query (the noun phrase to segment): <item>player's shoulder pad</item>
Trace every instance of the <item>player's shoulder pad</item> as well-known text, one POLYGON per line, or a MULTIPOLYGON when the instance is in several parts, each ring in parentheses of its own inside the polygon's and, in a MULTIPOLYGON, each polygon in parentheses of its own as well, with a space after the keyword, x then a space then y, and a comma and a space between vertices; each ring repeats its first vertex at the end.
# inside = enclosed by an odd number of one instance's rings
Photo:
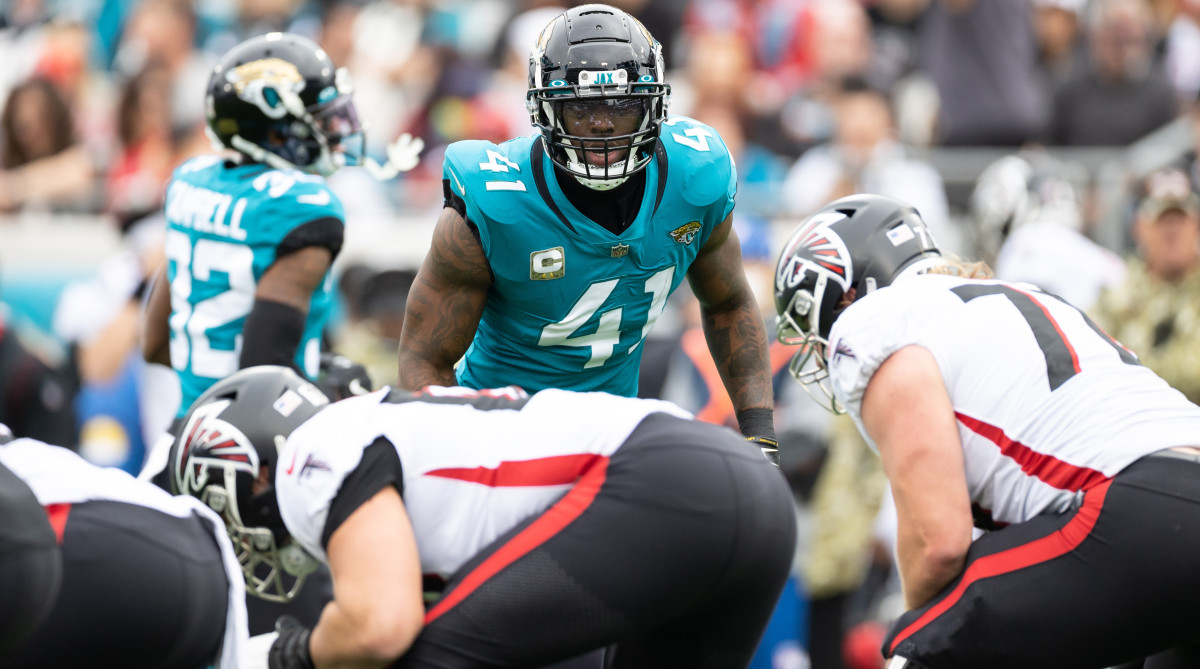
POLYGON ((324 178, 296 170, 268 169, 251 178, 247 194, 254 195, 259 208, 279 215, 297 224, 323 218, 334 218, 344 221, 344 208, 339 198, 328 186, 324 178))
POLYGON ((465 140, 452 143, 447 147, 443 162, 443 178, 448 182, 453 195, 461 198, 466 204, 469 218, 478 222, 482 213, 486 219, 503 220, 506 212, 513 212, 512 195, 516 193, 536 192, 530 161, 530 152, 537 135, 514 138, 499 145, 485 140, 465 140))
POLYGON ((183 162, 174 169, 171 176, 172 181, 189 174, 193 174, 205 171, 221 163, 224 159, 222 156, 209 154, 193 157, 183 162))
POLYGON ((699 121, 684 116, 673 116, 663 122, 659 139, 667 155, 669 187, 676 188, 688 203, 699 206, 706 206, 732 199, 736 192, 737 178, 735 162, 723 140, 715 129, 699 121))

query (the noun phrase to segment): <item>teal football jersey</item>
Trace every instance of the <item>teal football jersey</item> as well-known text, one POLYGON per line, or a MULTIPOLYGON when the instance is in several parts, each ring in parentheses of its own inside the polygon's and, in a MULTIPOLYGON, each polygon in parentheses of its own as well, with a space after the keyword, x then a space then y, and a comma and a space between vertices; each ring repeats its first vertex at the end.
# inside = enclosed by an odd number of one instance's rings
MULTIPOLYGON (((212 383, 238 370, 244 323, 253 306, 258 281, 275 260, 278 247, 292 231, 306 223, 320 219, 344 220, 342 204, 319 177, 292 170, 278 170, 261 164, 233 165, 214 155, 190 159, 175 170, 167 188, 165 206, 167 225, 165 244, 171 295, 170 336, 170 358, 180 378, 182 393, 180 416, 212 383)), ((295 362, 311 379, 318 373, 321 334, 330 314, 332 291, 328 274, 324 283, 314 292, 295 362)))
POLYGON ((676 117, 665 121, 656 156, 645 170, 646 185, 638 216, 626 230, 616 235, 582 215, 563 194, 539 135, 519 138, 497 145, 483 141, 457 141, 446 150, 443 175, 455 195, 464 201, 468 219, 477 227, 494 279, 477 333, 456 371, 459 384, 477 389, 515 384, 533 392, 549 387, 633 396, 637 392, 641 344, 713 230, 733 210, 737 173, 727 149, 714 129, 688 118, 676 117))

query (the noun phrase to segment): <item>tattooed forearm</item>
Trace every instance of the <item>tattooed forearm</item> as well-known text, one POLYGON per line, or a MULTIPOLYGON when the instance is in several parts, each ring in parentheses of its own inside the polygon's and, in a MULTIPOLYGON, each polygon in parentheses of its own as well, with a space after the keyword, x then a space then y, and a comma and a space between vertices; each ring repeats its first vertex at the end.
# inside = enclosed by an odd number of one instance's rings
POLYGON ((739 240, 731 228, 731 221, 727 219, 714 232, 710 242, 692 265, 688 274, 693 291, 701 303, 703 328, 710 352, 737 411, 753 408, 773 408, 773 393, 768 341, 763 319, 747 280, 741 259, 739 240))
POLYGON ((408 297, 399 351, 399 386, 414 389, 429 385, 455 385, 453 367, 465 352, 473 339, 481 317, 490 285, 490 275, 482 248, 460 215, 452 209, 445 209, 437 224, 430 251, 418 273, 408 297))
POLYGON ((752 408, 769 408, 773 406, 773 396, 768 345, 765 328, 757 307, 752 298, 727 310, 702 307, 702 323, 710 352, 737 411, 752 408))

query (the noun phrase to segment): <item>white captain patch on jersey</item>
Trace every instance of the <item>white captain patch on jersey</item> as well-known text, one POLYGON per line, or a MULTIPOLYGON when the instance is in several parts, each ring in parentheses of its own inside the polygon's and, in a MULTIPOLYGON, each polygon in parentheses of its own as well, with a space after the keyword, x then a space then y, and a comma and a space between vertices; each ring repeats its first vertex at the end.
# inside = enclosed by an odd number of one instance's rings
POLYGON ((461 565, 509 529, 551 506, 583 475, 605 464, 646 415, 660 411, 688 418, 689 414, 671 403, 601 394, 546 390, 525 399, 503 389, 497 392, 431 389, 429 401, 388 402, 388 388, 370 394, 334 403, 293 432, 281 453, 276 485, 282 515, 289 533, 317 558, 327 560, 321 540, 331 505, 344 481, 361 462, 364 450, 382 436, 396 446, 403 472, 404 502, 416 536, 423 572, 447 578, 461 565), (453 399, 463 395, 486 397, 486 409, 453 399), (304 470, 310 459, 322 463, 319 471, 304 470))
POLYGON ((1026 285, 934 275, 909 277, 851 304, 834 325, 830 339, 830 351, 853 351, 853 355, 831 355, 829 372, 834 391, 862 431, 861 402, 868 381, 887 357, 908 344, 928 348, 937 362, 958 419, 970 496, 998 522, 1022 522, 1044 511, 1067 509, 1079 490, 1110 477, 1141 456, 1168 447, 1195 444, 1200 430, 1200 409, 1135 360, 1134 356, 1094 326, 1076 308, 1026 285))

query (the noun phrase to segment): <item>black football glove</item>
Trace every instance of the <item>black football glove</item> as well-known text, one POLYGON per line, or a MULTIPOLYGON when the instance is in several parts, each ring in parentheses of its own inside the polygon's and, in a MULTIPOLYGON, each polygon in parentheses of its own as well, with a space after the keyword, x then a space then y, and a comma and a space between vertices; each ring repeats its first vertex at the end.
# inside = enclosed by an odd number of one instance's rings
POLYGON ((758 436, 749 436, 746 440, 759 447, 764 456, 775 466, 779 467, 778 441, 772 437, 758 436))
POLYGON ((338 401, 345 398, 368 393, 372 390, 373 384, 364 366, 340 354, 329 352, 325 352, 320 355, 319 375, 314 383, 320 390, 329 397, 330 401, 338 401))
POLYGON ((278 635, 270 649, 268 655, 268 669, 315 669, 311 656, 309 646, 311 630, 303 625, 296 619, 290 616, 282 616, 276 620, 275 629, 278 635))

